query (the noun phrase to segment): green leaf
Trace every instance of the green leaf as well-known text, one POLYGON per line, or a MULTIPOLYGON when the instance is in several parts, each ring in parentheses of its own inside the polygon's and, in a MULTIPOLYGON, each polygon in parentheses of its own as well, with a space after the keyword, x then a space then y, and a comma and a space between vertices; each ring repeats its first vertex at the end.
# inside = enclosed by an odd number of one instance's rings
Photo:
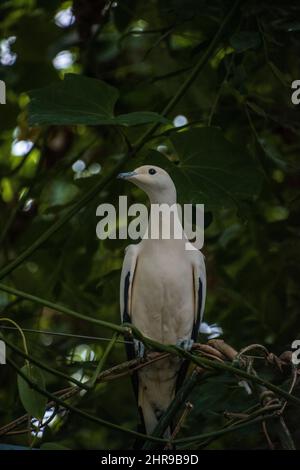
POLYGON ((255 32, 241 31, 242 32, 235 33, 230 39, 230 44, 237 52, 241 52, 245 51, 249 49, 254 49, 258 47, 259 47, 261 42, 259 33, 255 32))
POLYGON ((247 101, 247 105, 257 114, 265 119, 267 119, 267 115, 263 108, 262 108, 255 103, 247 101))
POLYGON ((169 123, 170 121, 157 113, 153 112, 132 112, 132 113, 121 115, 115 118, 115 122, 118 124, 126 126, 131 126, 152 123, 169 123))
POLYGON ((165 123, 170 121, 154 112, 135 112, 114 117, 114 106, 120 94, 117 89, 100 80, 75 74, 66 74, 64 80, 60 82, 52 84, 46 87, 29 92, 30 99, 29 110, 29 125, 40 125, 114 125, 131 126, 156 122, 165 123))
POLYGON ((204 203, 206 208, 213 208, 238 207, 242 201, 252 201, 258 196, 262 181, 262 175, 255 163, 244 148, 240 149, 227 140, 220 129, 211 127, 190 129, 173 135, 171 139, 178 157, 178 165, 171 162, 157 152, 152 151, 151 162, 165 168, 169 172, 175 183, 178 193, 180 202, 204 203))
POLYGON ((62 81, 40 89, 31 91, 29 94, 31 101, 29 107, 29 125, 46 124, 66 125, 79 124, 95 125, 100 124, 111 124, 113 120, 113 112, 114 106, 118 97, 118 91, 114 88, 102 81, 74 74, 66 74, 64 80, 62 81))
MULTIPOLYGON (((18 385, 19 395, 22 403, 26 411, 32 416, 38 419, 42 419, 43 418, 47 402, 47 398, 32 388, 30 386, 21 376, 18 376, 18 385)), ((29 379, 41 388, 45 390, 45 380, 43 375, 41 371, 37 368, 32 365, 28 366, 27 363, 21 370, 29 379)))
POLYGON ((264 215, 267 222, 271 223, 275 222, 279 222, 287 219, 289 215, 289 211, 286 207, 278 205, 276 206, 266 207, 264 211, 264 215))
POLYGON ((268 61, 268 63, 272 71, 275 76, 285 87, 290 88, 290 81, 286 75, 271 61, 268 61))

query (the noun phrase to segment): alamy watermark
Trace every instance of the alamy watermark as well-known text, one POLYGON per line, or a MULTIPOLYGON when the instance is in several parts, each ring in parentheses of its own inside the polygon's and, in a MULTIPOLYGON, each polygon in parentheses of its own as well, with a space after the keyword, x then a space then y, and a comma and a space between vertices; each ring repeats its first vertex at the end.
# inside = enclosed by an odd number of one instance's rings
POLYGON ((292 350, 293 348, 292 359, 292 363, 295 365, 299 365, 300 363, 300 340, 294 340, 291 346, 292 350))
POLYGON ((97 207, 96 215, 102 219, 97 223, 96 230, 97 237, 102 240, 107 239, 132 239, 130 240, 149 239, 156 240, 161 239, 165 240, 170 239, 181 239, 186 241, 185 250, 191 250, 195 248, 201 249, 204 242, 204 204, 186 204, 182 205, 176 204, 151 204, 149 211, 146 205, 137 203, 128 206, 128 200, 127 196, 120 196, 118 206, 118 218, 116 209, 113 204, 107 203, 102 204, 97 207), (134 218, 129 221, 130 217, 134 218))
POLYGON ((0 80, 0 104, 6 104, 6 86, 4 81, 2 80, 0 80))
POLYGON ((291 85, 291 88, 296 91, 293 91, 291 96, 291 100, 294 105, 298 105, 300 102, 300 80, 294 80, 291 85))

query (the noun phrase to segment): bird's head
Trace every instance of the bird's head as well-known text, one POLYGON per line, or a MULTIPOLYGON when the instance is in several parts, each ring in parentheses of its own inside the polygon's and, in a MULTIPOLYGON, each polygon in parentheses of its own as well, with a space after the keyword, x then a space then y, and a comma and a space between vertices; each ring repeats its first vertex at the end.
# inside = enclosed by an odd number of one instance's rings
POLYGON ((153 165, 144 165, 131 172, 118 174, 118 178, 124 179, 132 182, 146 193, 152 203, 165 203, 172 204, 176 203, 176 188, 171 178, 167 172, 161 168, 153 165))

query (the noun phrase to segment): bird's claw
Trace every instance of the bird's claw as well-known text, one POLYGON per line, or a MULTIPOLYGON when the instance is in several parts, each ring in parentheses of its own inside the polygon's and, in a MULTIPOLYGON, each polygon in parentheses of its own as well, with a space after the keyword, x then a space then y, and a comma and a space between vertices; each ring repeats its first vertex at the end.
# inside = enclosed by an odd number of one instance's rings
POLYGON ((135 353, 138 358, 144 358, 145 354, 145 348, 144 344, 140 341, 136 339, 134 339, 134 345, 135 353))
POLYGON ((177 346, 182 348, 186 351, 190 351, 191 350, 194 343, 194 340, 190 339, 179 339, 177 342, 177 346))

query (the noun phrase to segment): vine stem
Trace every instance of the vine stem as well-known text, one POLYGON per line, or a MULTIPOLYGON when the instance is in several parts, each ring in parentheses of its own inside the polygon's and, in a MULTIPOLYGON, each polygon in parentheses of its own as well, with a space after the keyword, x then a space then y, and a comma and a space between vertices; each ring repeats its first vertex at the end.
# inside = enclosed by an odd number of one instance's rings
POLYGON ((29 362, 27 358, 29 357, 28 349, 27 345, 26 338, 22 329, 15 321, 9 318, 3 317, 4 318, 0 318, 0 321, 8 322, 14 325, 15 327, 19 332, 21 336, 23 344, 23 347, 25 352, 24 356, 28 357, 25 359, 27 366, 29 366, 29 362))
POLYGON ((232 54, 232 56, 226 72, 223 80, 216 95, 212 105, 211 110, 209 114, 207 125, 210 127, 212 125, 212 121, 214 116, 220 99, 223 91, 224 86, 226 83, 230 74, 234 59, 234 54, 232 54))
POLYGON ((263 421, 274 418, 274 413, 265 415, 259 416, 253 419, 245 421, 241 423, 231 427, 222 429, 221 430, 188 437, 174 440, 174 444, 187 444, 196 443, 205 439, 218 437, 223 435, 243 428, 250 425, 262 422, 263 421))
POLYGON ((69 382, 71 382, 81 389, 85 389, 88 390, 89 388, 87 385, 70 376, 50 367, 46 365, 42 362, 27 353, 25 353, 17 347, 14 345, 4 337, 3 339, 5 343, 9 348, 10 349, 24 358, 27 363, 32 363, 39 367, 47 372, 48 372, 69 382))
POLYGON ((97 324, 114 331, 120 333, 126 337, 131 335, 142 342, 151 349, 176 355, 187 359, 199 366, 211 368, 223 371, 227 371, 231 373, 249 380, 260 385, 263 385, 276 394, 283 397, 287 400, 299 406, 300 404, 300 399, 286 391, 259 377, 251 374, 239 368, 226 364, 192 354, 177 346, 163 344, 144 336, 136 327, 129 323, 123 323, 123 325, 118 325, 81 314, 68 308, 43 299, 7 286, 0 283, 0 289, 13 294, 49 307, 77 318, 97 324))
MULTIPOLYGON (((220 40, 222 36, 224 30, 226 26, 234 14, 241 0, 237 0, 224 19, 221 24, 218 30, 212 40, 209 46, 198 62, 192 70, 190 75, 186 79, 179 88, 178 90, 168 103, 161 113, 162 116, 166 116, 177 104, 182 97, 186 92, 197 77, 206 64, 209 58, 212 54, 220 40)), ((140 150, 151 136, 152 136, 159 126, 159 124, 155 122, 133 148, 137 151, 140 150)))
POLYGON ((122 166, 127 160, 128 156, 124 155, 115 166, 113 170, 105 177, 99 181, 80 199, 59 219, 55 222, 44 232, 27 248, 18 256, 0 270, 0 279, 1 279, 11 272, 21 264, 26 259, 31 255, 67 222, 82 208, 86 206, 90 200, 92 200, 112 179, 118 173, 122 166))
POLYGON ((124 323, 124 325, 131 329, 134 337, 153 349, 159 351, 163 351, 175 354, 189 360, 199 366, 230 372, 232 374, 242 377, 260 385, 263 385, 270 390, 279 395, 299 406, 300 406, 300 399, 286 391, 261 378, 234 366, 194 355, 180 347, 173 345, 165 345, 148 338, 144 337, 140 331, 132 325, 124 323))
POLYGON ((116 341, 118 337, 119 333, 115 332, 113 336, 103 354, 97 366, 92 378, 91 379, 88 383, 88 387, 91 389, 93 388, 96 382, 99 375, 103 370, 103 368, 106 362, 108 357, 112 350, 115 345, 116 341))
POLYGON ((128 329, 99 319, 82 314, 71 309, 31 294, 26 293, 17 289, 5 285, 0 282, 0 289, 6 292, 11 294, 36 303, 40 305, 48 307, 57 311, 88 322, 96 324, 117 332, 124 333, 122 334, 128 333, 128 329))
POLYGON ((11 358, 7 358, 7 362, 17 373, 20 376, 29 384, 31 388, 55 402, 57 404, 63 407, 92 422, 103 425, 112 429, 140 438, 145 439, 152 440, 158 442, 165 443, 168 441, 165 439, 155 438, 123 427, 103 419, 97 417, 75 407, 64 401, 55 395, 43 389, 25 375, 23 371, 19 369, 15 362, 11 358))
MULTIPOLYGON (((154 442, 161 443, 168 443, 168 440, 144 434, 122 427, 110 422, 92 415, 77 408, 62 400, 53 394, 41 388, 24 374, 10 358, 7 358, 7 361, 11 366, 34 390, 51 399, 57 404, 62 406, 67 409, 90 421, 97 423, 118 431, 137 437, 154 442)), ((274 418, 274 413, 268 415, 260 416, 251 420, 246 421, 240 424, 227 429, 199 435, 191 436, 186 438, 176 439, 171 443, 175 444, 183 444, 195 442, 209 437, 222 435, 229 432, 232 432, 243 427, 272 418, 274 418)))
MULTIPOLYGON (((103 382, 109 380, 115 379, 120 377, 131 373, 136 370, 140 368, 145 367, 154 362, 156 362, 168 356, 168 354, 159 354, 154 357, 146 359, 142 358, 134 359, 114 366, 100 373, 97 379, 97 383, 103 382)), ((13 429, 26 422, 28 416, 29 415, 25 414, 0 428, 0 436, 5 434, 9 431, 13 429)), ((81 387, 73 386, 67 388, 59 390, 53 393, 60 396, 60 398, 65 400, 70 398, 81 391, 81 387)), ((55 402, 49 401, 47 405, 47 410, 55 405, 55 402)))
MULTIPOLYGON (((280 411, 280 405, 271 405, 256 409, 259 404, 258 404, 245 411, 247 416, 237 422, 232 419, 224 426, 222 430, 226 431, 228 428, 229 430, 233 427, 238 424, 244 423, 248 420, 251 420, 255 418, 263 415, 267 415, 271 416, 273 413, 276 414, 280 411), (251 414, 247 414, 253 409, 255 410, 251 414)), ((209 438, 204 439, 204 442, 199 443, 197 449, 202 449, 206 447, 212 442, 220 436, 217 435, 215 436, 213 431, 212 434, 209 438)))

